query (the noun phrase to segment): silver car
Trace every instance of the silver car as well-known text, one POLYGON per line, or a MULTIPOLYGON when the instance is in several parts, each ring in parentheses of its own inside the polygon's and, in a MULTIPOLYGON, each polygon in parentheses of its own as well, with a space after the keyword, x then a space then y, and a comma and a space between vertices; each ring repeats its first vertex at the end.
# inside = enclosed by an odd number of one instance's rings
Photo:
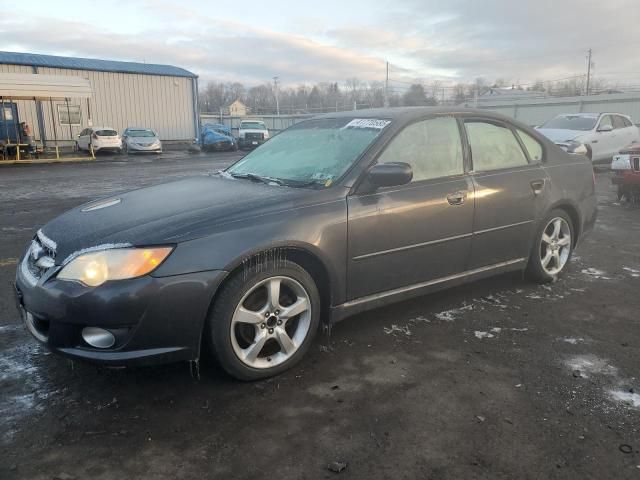
POLYGON ((138 153, 147 152, 162 153, 162 144, 160 139, 154 130, 147 128, 129 127, 123 132, 122 139, 122 148, 125 153, 138 153))

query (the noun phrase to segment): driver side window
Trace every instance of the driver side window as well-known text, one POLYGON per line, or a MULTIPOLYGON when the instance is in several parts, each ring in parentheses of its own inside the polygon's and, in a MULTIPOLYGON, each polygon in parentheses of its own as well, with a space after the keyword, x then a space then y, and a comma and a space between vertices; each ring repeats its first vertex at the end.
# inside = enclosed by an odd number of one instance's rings
POLYGON ((451 117, 442 117, 416 122, 404 128, 391 142, 385 149, 378 159, 378 163, 401 162, 409 164, 413 171, 413 182, 461 174, 464 172, 462 146, 456 119, 451 117))
POLYGON ((610 115, 606 115, 601 118, 600 123, 598 129, 602 129, 602 127, 611 126, 609 127, 613 128, 613 124, 612 119, 610 115))

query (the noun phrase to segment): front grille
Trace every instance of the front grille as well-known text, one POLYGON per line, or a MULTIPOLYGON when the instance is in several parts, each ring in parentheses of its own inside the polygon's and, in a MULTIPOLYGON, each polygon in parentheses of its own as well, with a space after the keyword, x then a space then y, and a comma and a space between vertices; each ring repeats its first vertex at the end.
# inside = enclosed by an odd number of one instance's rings
POLYGON ((640 157, 633 157, 632 160, 632 167, 634 171, 639 172, 640 172, 640 157))
POLYGON ((56 243, 47 237, 39 230, 30 245, 24 258, 22 265, 22 270, 25 277, 31 284, 35 284, 48 270, 54 266, 56 253, 56 243))
POLYGON ((248 140, 263 140, 264 136, 264 134, 263 133, 247 132, 245 135, 245 139, 248 140))

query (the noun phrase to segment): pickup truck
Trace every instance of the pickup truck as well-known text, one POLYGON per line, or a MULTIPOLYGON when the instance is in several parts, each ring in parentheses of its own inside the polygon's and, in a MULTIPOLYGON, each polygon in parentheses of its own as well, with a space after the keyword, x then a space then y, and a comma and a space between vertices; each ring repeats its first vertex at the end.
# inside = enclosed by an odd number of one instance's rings
POLYGON ((240 122, 238 143, 239 149, 255 148, 269 139, 269 134, 268 130, 263 122, 258 120, 244 120, 240 122))

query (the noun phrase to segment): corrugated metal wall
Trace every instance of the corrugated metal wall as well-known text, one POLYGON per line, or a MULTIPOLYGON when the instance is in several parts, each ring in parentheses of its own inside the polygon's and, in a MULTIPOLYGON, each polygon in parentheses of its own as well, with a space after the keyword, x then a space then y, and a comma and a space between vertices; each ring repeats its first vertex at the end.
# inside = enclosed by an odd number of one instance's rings
POLYGON ((539 125, 560 114, 586 112, 602 113, 606 112, 624 114, 630 116, 635 123, 640 123, 640 93, 630 94, 611 94, 574 97, 567 97, 510 101, 478 102, 478 108, 486 109, 510 116, 530 125, 539 125))
MULTIPOLYGON (((91 117, 93 126, 102 126, 114 128, 121 133, 128 126, 149 127, 157 131, 161 139, 171 141, 190 141, 196 137, 195 119, 193 97, 193 79, 186 77, 176 77, 63 69, 39 67, 37 73, 55 75, 78 76, 89 79, 94 95, 89 101, 71 98, 70 105, 81 105, 81 126, 70 126, 58 124, 57 105, 65 105, 65 102, 53 101, 55 129, 58 139, 68 141, 89 125, 88 121, 91 117)), ((38 141, 42 138, 39 130, 35 101, 17 101, 20 120, 30 124, 38 141)), ((42 103, 46 137, 49 141, 54 138, 54 126, 52 122, 51 107, 48 101, 42 103)), ((32 66, 0 65, 0 73, 34 73, 32 66)))

